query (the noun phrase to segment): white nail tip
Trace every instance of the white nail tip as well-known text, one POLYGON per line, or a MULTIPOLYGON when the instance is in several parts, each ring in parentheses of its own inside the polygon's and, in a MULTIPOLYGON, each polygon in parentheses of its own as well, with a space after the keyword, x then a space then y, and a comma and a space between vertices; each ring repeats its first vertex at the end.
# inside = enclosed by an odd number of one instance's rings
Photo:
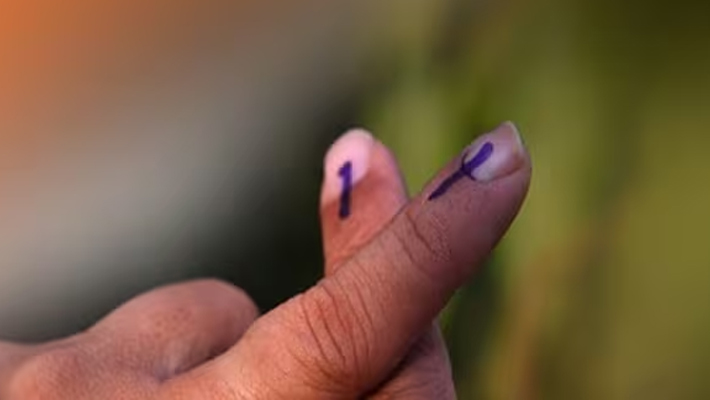
POLYGON ((501 178, 508 175, 518 169, 524 160, 525 149, 520 135, 515 125, 511 122, 505 122, 491 132, 479 138, 474 146, 475 151, 471 154, 476 154, 487 143, 491 143, 493 147, 492 153, 482 164, 472 171, 472 175, 477 181, 486 182, 501 178))
POLYGON ((326 154, 324 166, 325 171, 324 183, 321 195, 321 202, 326 203, 334 200, 340 196, 343 189, 343 178, 340 172, 342 167, 349 162, 351 163, 349 182, 353 185, 365 176, 369 167, 371 153, 375 140, 371 134, 366 130, 357 128, 350 130, 335 141, 326 154))

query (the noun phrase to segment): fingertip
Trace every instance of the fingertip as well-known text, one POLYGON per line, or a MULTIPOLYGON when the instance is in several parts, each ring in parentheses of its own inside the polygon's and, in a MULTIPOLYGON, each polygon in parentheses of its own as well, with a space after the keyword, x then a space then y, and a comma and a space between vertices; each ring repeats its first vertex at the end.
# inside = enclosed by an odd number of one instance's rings
POLYGON ((321 194, 321 204, 329 203, 339 198, 344 190, 349 190, 366 175, 370 167, 371 155, 376 141, 370 132, 361 128, 354 128, 344 134, 331 145, 324 159, 324 179, 321 194))
POLYGON ((337 264, 350 256, 382 229, 406 203, 408 198, 406 186, 394 155, 385 145, 362 129, 356 129, 348 132, 335 142, 325 158, 325 174, 321 196, 320 212, 323 244, 326 264, 325 269, 326 274, 331 273, 337 264))
POLYGON ((528 156, 518 129, 513 123, 508 121, 503 123, 490 132, 479 137, 469 148, 465 150, 462 165, 464 172, 472 178, 480 182, 488 182, 505 177, 522 168, 528 160, 528 156))

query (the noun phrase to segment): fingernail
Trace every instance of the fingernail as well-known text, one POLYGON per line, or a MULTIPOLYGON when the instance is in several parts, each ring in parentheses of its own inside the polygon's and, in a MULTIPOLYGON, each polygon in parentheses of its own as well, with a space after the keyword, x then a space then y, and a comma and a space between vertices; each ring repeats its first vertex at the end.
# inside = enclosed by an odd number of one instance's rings
POLYGON ((349 214, 350 192, 356 183, 366 175, 369 168, 371 154, 375 141, 370 133, 362 129, 352 129, 335 141, 326 154, 324 167, 325 173, 324 182, 321 194, 321 203, 325 204, 340 199, 341 204, 340 211, 340 218, 346 218, 349 214))
POLYGON ((463 161, 462 171, 477 181, 487 182, 501 178, 511 174, 522 166, 525 159, 526 151, 516 126, 511 122, 505 122, 492 131, 478 138, 466 151, 466 155, 463 161))

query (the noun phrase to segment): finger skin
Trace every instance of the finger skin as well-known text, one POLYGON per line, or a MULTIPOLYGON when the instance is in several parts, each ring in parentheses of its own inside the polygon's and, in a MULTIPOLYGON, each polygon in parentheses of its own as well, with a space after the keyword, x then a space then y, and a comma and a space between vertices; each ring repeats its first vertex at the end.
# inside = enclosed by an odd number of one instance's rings
POLYGON ((257 317, 258 311, 252 300, 242 291, 229 283, 210 279, 206 279, 161 287, 135 298, 113 312, 86 333, 93 338, 92 346, 102 352, 106 358, 127 367, 150 373, 159 380, 164 380, 189 369, 221 353, 235 344, 257 317))
MULTIPOLYGON (((431 194, 457 170, 462 160, 456 160, 395 218, 391 225, 331 277, 324 280, 300 299, 303 304, 295 305, 295 314, 301 308, 311 323, 312 336, 322 335, 313 341, 323 355, 301 354, 311 365, 326 360, 321 367, 336 375, 351 374, 345 381, 355 386, 371 384, 393 367, 392 361, 401 359, 416 337, 441 309, 455 289, 469 277, 487 256, 503 234, 518 211, 527 190, 530 174, 530 164, 526 153, 521 152, 516 169, 507 175, 485 183, 464 179, 435 200, 430 200, 431 194), (339 355, 344 366, 332 367, 339 355), (345 342, 339 342, 337 338, 346 338, 345 342), (313 315, 323 317, 316 321, 313 315)), ((490 139, 498 145, 519 145, 519 141, 508 131, 490 139)))
POLYGON ((234 344, 257 316, 257 310, 253 302, 240 290, 229 284, 214 280, 202 280, 162 287, 135 298, 116 310, 89 330, 65 339, 34 346, 23 346, 0 343, 0 398, 4 400, 65 399, 152 399, 159 395, 162 382, 222 352, 234 344))
MULTIPOLYGON (((336 178, 326 176, 322 190, 320 214, 325 260, 325 275, 331 275, 342 261, 348 259, 360 248, 374 237, 407 203, 408 197, 404 181, 393 155, 381 142, 371 137, 372 142, 369 146, 368 166, 354 165, 354 168, 367 168, 365 176, 357 183, 352 191, 352 213, 344 220, 339 215, 339 198, 328 198, 328 186, 336 183, 330 181, 336 178)), ((326 156, 326 161, 338 165, 345 161, 326 156)), ((338 152, 341 141, 334 143, 333 151, 338 152)), ((343 159, 350 160, 346 152, 343 159)))
POLYGON ((33 359, 38 358, 45 358, 44 355, 53 354, 67 350, 70 352, 81 347, 82 343, 86 342, 86 334, 80 333, 64 338, 36 344, 24 344, 4 342, 0 342, 0 399, 23 399, 30 398, 26 395, 18 396, 10 394, 17 391, 12 388, 16 386, 15 382, 20 374, 25 368, 27 364, 34 363, 33 359))
MULTIPOLYGON (((336 170, 338 166, 346 162, 352 162, 352 154, 360 149, 342 149, 343 146, 366 146, 370 152, 367 165, 352 164, 352 168, 366 168, 366 175, 356 184, 351 193, 353 209, 350 217, 344 220, 339 215, 339 202, 327 196, 328 187, 336 177, 325 176, 321 199, 325 200, 321 205, 321 221, 326 264, 325 269, 326 276, 332 275, 343 260, 347 260, 360 248, 373 238, 406 204, 408 200, 407 192, 401 172, 393 155, 383 144, 375 139, 365 140, 355 143, 346 136, 353 134, 349 132, 334 144, 326 159, 326 163, 332 163, 336 165, 326 165, 324 170, 336 170)), ((378 399, 412 398, 445 400, 455 398, 447 350, 437 323, 433 323, 427 331, 412 347, 399 367, 369 398, 378 399)))
POLYGON ((434 324, 426 334, 417 340, 391 378, 381 387, 377 389, 368 398, 372 400, 452 400, 457 399, 452 378, 450 363, 443 338, 437 324, 434 324))
POLYGON ((509 125, 479 139, 493 142, 496 148, 487 164, 472 172, 488 180, 461 179, 441 191, 442 184, 459 172, 469 152, 459 155, 378 235, 331 275, 306 292, 293 298, 258 321, 235 347, 197 372, 209 381, 226 383, 232 396, 249 398, 250 392, 233 382, 247 382, 254 387, 264 388, 266 398, 314 399, 323 398, 352 398, 353 394, 372 390, 396 367, 419 336, 429 325, 453 293, 481 264, 505 232, 520 208, 528 188, 531 172, 530 161, 517 136, 509 125), (279 360, 277 364, 263 362, 269 360, 279 360), (434 192, 441 192, 432 200, 434 192))
POLYGON ((3 388, 8 386, 12 371, 14 370, 21 361, 33 353, 34 346, 25 346, 4 342, 0 342, 0 399, 4 399, 3 392, 3 388))

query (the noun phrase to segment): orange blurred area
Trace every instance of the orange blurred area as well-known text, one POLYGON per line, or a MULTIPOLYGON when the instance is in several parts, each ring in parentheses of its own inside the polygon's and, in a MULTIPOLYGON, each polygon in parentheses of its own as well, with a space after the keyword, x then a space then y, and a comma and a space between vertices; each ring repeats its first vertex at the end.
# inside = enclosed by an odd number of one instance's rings
POLYGON ((189 1, 87 1, 83 0, 57 1, 32 0, 28 1, 4 1, 0 7, 0 114, 0 131, 4 141, 1 160, 6 164, 40 159, 34 152, 52 152, 53 147, 70 140, 92 140, 101 134, 100 130, 85 132, 75 127, 91 119, 97 119, 122 103, 132 101, 137 92, 161 85, 172 85, 171 81, 178 79, 201 63, 213 64, 226 55, 245 56, 255 46, 261 46, 272 32, 278 32, 282 23, 289 24, 299 12, 308 12, 323 2, 317 1, 295 3, 278 1, 267 2, 189 1))
POLYGON ((270 153, 277 157, 295 147, 301 155, 309 146, 289 147, 300 136, 284 127, 302 125, 308 118, 297 111, 318 108, 334 90, 325 85, 348 71, 343 52, 355 52, 355 35, 347 23, 348 9, 320 1, 292 2, 150 1, 4 1, 0 7, 0 221, 1 326, 15 332, 18 326, 35 326, 36 332, 64 330, 61 316, 55 323, 34 324, 38 317, 61 313, 98 295, 92 288, 97 279, 119 281, 115 295, 123 296, 131 285, 162 281, 168 275, 181 276, 186 266, 175 262, 174 246, 200 238, 195 226, 214 227, 216 215, 232 215, 237 203, 253 201, 243 196, 233 197, 251 186, 255 176, 261 181, 274 182, 283 165, 271 171, 259 159, 270 153), (115 264, 132 264, 134 257, 155 260, 153 279, 141 276, 138 265, 115 271, 115 264), (287 146, 273 151, 268 146, 277 139, 287 146), (307 89, 315 96, 306 101, 297 97, 307 89), (324 73, 313 66, 320 66, 331 72, 324 73))
POLYGON ((696 1, 530 0, 255 1, 81 0, 0 0, 0 337, 21 341, 44 340, 84 329, 121 302, 159 284, 200 276, 218 276, 244 287, 265 311, 318 280, 322 261, 317 209, 323 155, 334 138, 352 126, 368 126, 397 156, 413 193, 465 144, 505 119, 519 125, 535 165, 529 197, 518 219, 483 273, 460 291, 442 317, 461 399, 708 399, 710 251, 710 190, 706 183, 710 170, 710 29, 708 4, 696 1))

